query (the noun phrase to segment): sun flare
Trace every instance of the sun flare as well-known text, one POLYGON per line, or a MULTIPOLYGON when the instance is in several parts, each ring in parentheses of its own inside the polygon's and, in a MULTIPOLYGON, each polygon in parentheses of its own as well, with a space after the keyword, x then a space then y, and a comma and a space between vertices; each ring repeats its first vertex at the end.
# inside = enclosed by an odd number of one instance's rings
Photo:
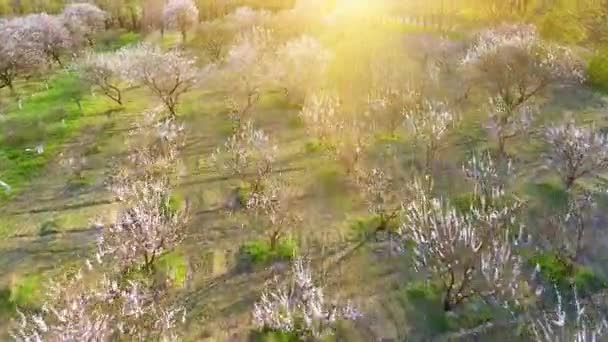
POLYGON ((608 341, 608 233, 607 188, 608 162, 608 0, 0 0, 0 341, 184 341, 285 342, 308 341, 608 341))

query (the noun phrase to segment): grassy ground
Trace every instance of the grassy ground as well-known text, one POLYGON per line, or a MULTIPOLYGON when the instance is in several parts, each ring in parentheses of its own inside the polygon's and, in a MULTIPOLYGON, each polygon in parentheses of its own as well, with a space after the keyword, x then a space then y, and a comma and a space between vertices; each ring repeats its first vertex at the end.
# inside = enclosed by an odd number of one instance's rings
POLYGON ((10 302, 21 306, 37 305, 41 296, 33 293, 43 290, 48 278, 87 253, 98 232, 89 229, 91 220, 99 216, 105 217, 113 213, 113 202, 105 191, 104 182, 112 159, 120 156, 125 150, 125 137, 133 122, 149 104, 149 95, 141 89, 130 89, 125 92, 126 101, 123 106, 119 106, 99 94, 77 92, 73 77, 64 71, 57 71, 50 76, 47 82, 35 81, 20 84, 17 90, 21 97, 21 109, 15 97, 3 97, 2 104, 4 111, 2 128, 0 132, 0 178, 11 186, 11 192, 2 192, 0 214, 0 288, 9 290, 10 302), (72 99, 76 95, 82 95, 80 106, 72 99), (44 151, 32 151, 39 143, 44 147, 44 151), (26 292, 19 290, 24 282, 28 284, 26 292), (70 158, 78 162, 72 164, 66 163, 70 158))
MULTIPOLYGON (((0 314, 19 306, 38 305, 44 280, 87 255, 98 232, 89 229, 91 218, 112 218, 116 207, 103 187, 112 160, 122 157, 128 132, 143 110, 155 105, 155 101, 143 88, 130 89, 125 94, 126 104, 121 108, 102 97, 86 94, 82 100, 82 112, 72 99, 74 91, 68 74, 56 73, 49 78, 48 87, 42 82, 30 81, 19 85, 19 92, 24 94, 21 110, 13 98, 2 100, 3 124, 0 133, 0 179, 13 186, 10 194, 3 194, 0 227, 0 314), (70 158, 85 161, 77 174, 62 161, 70 158), (44 142, 44 153, 38 154, 25 150, 44 142)), ((370 243, 358 249, 352 228, 353 222, 368 216, 359 192, 347 180, 341 166, 306 146, 310 141, 294 107, 287 104, 280 93, 267 93, 253 114, 256 124, 265 130, 281 148, 276 175, 289 183, 297 194, 289 208, 303 217, 301 223, 290 228, 289 234, 298 242, 300 253, 311 257, 330 293, 340 298, 357 298, 369 327, 342 337, 350 341, 366 341, 375 336, 398 339, 407 337, 422 340, 434 333, 436 338, 458 326, 474 326, 488 317, 482 308, 475 308, 473 318, 464 323, 435 310, 437 295, 416 285, 422 276, 413 272, 406 257, 392 254, 387 242, 370 243)), ((263 231, 249 223, 242 214, 228 215, 222 209, 228 194, 238 184, 238 180, 224 177, 208 164, 208 156, 229 134, 230 125, 225 108, 225 92, 208 90, 204 86, 185 95, 180 110, 180 118, 186 122, 187 138, 177 191, 193 205, 193 215, 184 244, 161 260, 162 267, 176 283, 175 300, 186 306, 189 319, 185 328, 186 340, 200 341, 246 340, 250 323, 250 310, 264 283, 288 267, 285 263, 245 270, 239 267, 239 250, 242 245, 263 236, 263 231)), ((492 148, 482 127, 485 112, 466 113, 462 122, 448 138, 436 169, 438 191, 449 196, 459 193, 466 187, 460 174, 461 162, 468 152, 492 148)), ((515 164, 524 165, 516 188, 541 210, 559 204, 559 191, 550 186, 552 179, 536 163, 541 148, 522 136, 508 149, 522 151, 515 164)), ((599 126, 606 126, 603 97, 586 88, 560 89, 543 111, 537 127, 560 118, 564 110, 574 111, 581 120, 595 119, 599 126)), ((405 141, 389 142, 401 146, 404 169, 412 159, 405 141)), ((163 42, 167 47, 176 44, 179 36, 169 35, 163 42)), ((381 150, 388 143, 379 139, 376 148, 381 150)), ((147 38, 156 42, 160 37, 153 35, 147 38)), ((509 339, 504 333, 497 341, 509 339)))

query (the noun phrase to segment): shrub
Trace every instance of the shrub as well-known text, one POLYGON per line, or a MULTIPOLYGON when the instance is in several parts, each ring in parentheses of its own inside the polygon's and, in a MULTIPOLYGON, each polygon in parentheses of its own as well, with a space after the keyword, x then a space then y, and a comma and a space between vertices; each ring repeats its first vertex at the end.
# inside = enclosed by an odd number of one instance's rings
POLYGON ((465 303, 460 312, 456 315, 447 315, 447 323, 451 331, 452 330, 464 330, 473 329, 493 320, 497 320, 500 313, 500 311, 483 300, 475 298, 472 301, 465 303))
POLYGON ((253 331, 251 337, 250 341, 257 342, 296 342, 300 341, 295 333, 276 331, 268 329, 265 329, 261 331, 253 331))
POLYGON ((349 226, 354 234, 356 239, 360 239, 364 240, 370 238, 376 231, 380 223, 380 218, 376 215, 371 215, 369 216, 361 217, 353 219, 349 224, 349 226))
POLYGON ((408 306, 407 310, 408 320, 414 323, 416 328, 421 335, 427 337, 453 331, 472 329, 495 319, 502 313, 490 304, 479 298, 474 298, 456 311, 446 313, 442 308, 443 291, 439 286, 433 283, 425 282, 413 282, 406 287, 405 292, 408 306))
MULTIPOLYGON (((480 209, 484 203, 481 196, 473 192, 468 192, 455 196, 450 202, 455 209, 461 214, 465 214, 469 212, 471 208, 476 208, 480 209)), ((512 196, 508 195, 504 195, 497 198, 486 198, 485 205, 489 207, 493 207, 497 208, 506 207, 515 204, 516 199, 512 196)))
POLYGON ((564 188, 560 184, 545 182, 547 183, 534 184, 530 185, 527 190, 528 194, 538 199, 538 202, 545 208, 561 211, 567 209, 568 205, 568 194, 564 188))
POLYGON ((394 132, 390 133, 378 133, 375 138, 376 138, 377 142, 383 144, 388 144, 399 143, 405 141, 405 137, 401 134, 397 132, 394 132))
POLYGON ((42 294, 43 277, 39 275, 28 275, 21 278, 14 279, 11 285, 9 301, 18 307, 32 308, 39 305, 42 294))
POLYGON ((277 259, 282 260, 290 260, 294 258, 297 253, 298 248, 297 244, 295 240, 291 238, 282 238, 279 242, 275 249, 275 254, 277 259))
POLYGON ((535 267, 538 265, 540 268, 540 275, 543 280, 558 287, 564 293, 569 293, 568 289, 573 286, 582 293, 588 292, 593 292, 606 287, 606 282, 593 273, 589 268, 581 266, 564 257, 552 252, 545 252, 534 255, 530 260, 531 265, 535 267))
POLYGON ((41 224, 38 231, 38 235, 42 237, 45 236, 55 234, 59 231, 59 226, 55 220, 51 220, 45 222, 41 224))
POLYGON ((243 182, 236 188, 236 198, 241 207, 246 207, 248 202, 251 195, 251 185, 247 183, 243 182))
POLYGON ((246 243, 241 249, 240 255, 241 254, 243 258, 254 265, 262 265, 278 261, 287 261, 292 259, 297 253, 297 245, 294 239, 288 238, 283 238, 278 241, 277 245, 272 249, 268 240, 262 239, 246 243))
POLYGON ((459 213, 464 214, 469 212, 471 208, 475 208, 481 206, 481 200, 479 196, 473 192, 469 192, 461 194, 454 197, 451 202, 453 206, 459 213))
POLYGON ((170 252, 165 254, 160 257, 156 266, 159 273, 163 275, 163 279, 169 279, 174 286, 180 288, 184 286, 186 281, 188 266, 187 260, 185 256, 177 252, 170 252))
POLYGON ((173 192, 170 196, 168 201, 163 204, 165 207, 163 211, 165 212, 168 217, 174 216, 178 214, 183 208, 184 210, 185 203, 184 199, 179 195, 173 192))
POLYGON ((6 315, 10 315, 15 310, 15 306, 14 304, 10 299, 11 293, 10 289, 6 288, 2 288, 1 290, 0 288, 0 317, 4 316, 6 313, 6 315))
POLYGON ((405 290, 405 297, 407 301, 407 312, 408 320, 411 320, 417 328, 422 330, 423 336, 429 336, 429 334, 439 334, 449 330, 449 324, 446 313, 443 309, 442 300, 442 292, 440 288, 433 283, 425 282, 414 282, 409 284, 405 290))
POLYGON ((98 49, 108 51, 116 50, 125 46, 133 44, 141 40, 141 34, 134 32, 127 32, 116 30, 108 30, 100 34, 98 38, 98 49))
POLYGON ((586 267, 578 266, 576 269, 572 280, 577 289, 581 289, 581 291, 590 293, 598 291, 607 287, 606 281, 595 274, 590 268, 586 267))
POLYGON ((367 215, 369 216, 360 217, 353 219, 349 222, 349 226, 356 240, 367 240, 373 238, 379 239, 378 233, 382 233, 393 234, 399 230, 399 220, 392 220, 385 222, 383 227, 380 215, 367 215))
POLYGON ((322 153, 331 150, 332 147, 328 144, 320 140, 316 139, 308 141, 305 144, 305 151, 310 154, 322 153))
POLYGON ((533 265, 538 265, 540 268, 540 273, 544 280, 559 285, 567 285, 571 276, 574 274, 574 265, 569 260, 549 251, 548 253, 540 253, 532 257, 530 261, 533 265))
POLYGON ((605 47, 595 54, 590 60, 588 66, 587 73, 588 79, 591 85, 604 91, 608 91, 608 47, 605 47))

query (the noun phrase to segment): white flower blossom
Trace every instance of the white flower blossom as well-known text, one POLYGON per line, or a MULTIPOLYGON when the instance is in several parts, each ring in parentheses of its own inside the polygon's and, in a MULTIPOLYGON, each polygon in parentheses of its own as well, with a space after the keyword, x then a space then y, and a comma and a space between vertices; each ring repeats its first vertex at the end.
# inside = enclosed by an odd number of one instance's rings
POLYGON ((309 263, 301 259, 296 259, 293 264, 291 278, 286 286, 282 286, 276 281, 270 284, 263 292, 260 299, 254 306, 253 314, 254 324, 259 328, 263 328, 294 333, 301 338, 313 337, 319 338, 333 333, 332 329, 337 320, 358 320, 361 316, 360 312, 350 304, 343 306, 327 303, 322 288, 317 286, 314 282, 309 263))

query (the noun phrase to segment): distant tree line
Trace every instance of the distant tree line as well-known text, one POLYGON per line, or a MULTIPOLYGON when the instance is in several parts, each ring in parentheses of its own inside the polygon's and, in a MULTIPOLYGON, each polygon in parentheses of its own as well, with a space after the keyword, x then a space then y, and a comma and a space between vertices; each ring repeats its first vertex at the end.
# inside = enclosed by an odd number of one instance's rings
POLYGON ((608 1, 604 0, 484 0, 480 1, 468 0, 432 0, 428 1, 398 0, 387 0, 391 13, 401 17, 411 24, 443 30, 455 29, 462 30, 474 27, 481 27, 507 22, 525 22, 535 24, 539 29, 544 38, 561 41, 567 43, 587 43, 594 44, 603 43, 608 29, 608 1))
MULTIPOLYGON (((136 31, 162 27, 163 8, 168 0, 94 0, 93 3, 109 14, 107 23, 108 27, 114 27, 136 31)), ((195 0, 196 5, 199 9, 199 21, 210 20, 225 16, 241 6, 246 6, 259 9, 278 10, 292 7, 295 0, 195 0)), ((60 13, 69 1, 63 0, 0 0, 0 17, 6 17, 21 16, 32 13, 44 13, 55 14, 60 13)))

